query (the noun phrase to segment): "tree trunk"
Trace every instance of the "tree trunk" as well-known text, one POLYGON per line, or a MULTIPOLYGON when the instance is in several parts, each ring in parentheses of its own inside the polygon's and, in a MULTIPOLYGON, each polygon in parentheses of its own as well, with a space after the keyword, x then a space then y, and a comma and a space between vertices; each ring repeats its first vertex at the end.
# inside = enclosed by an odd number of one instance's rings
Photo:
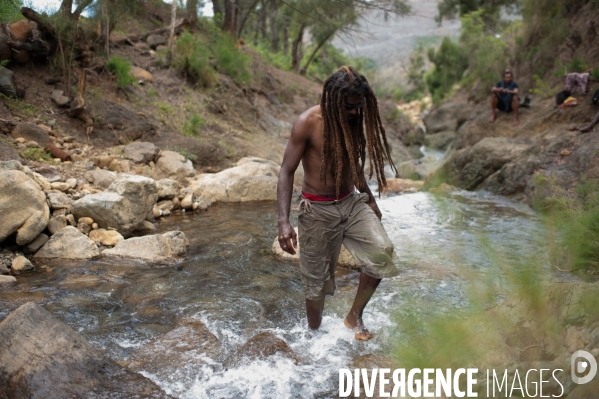
POLYGON ((191 23, 193 27, 196 23, 197 21, 197 14, 198 0, 187 0, 186 7, 186 9, 190 23, 191 23))
POLYGON ((262 40, 266 40, 267 38, 267 34, 266 19, 267 21, 266 12, 266 0, 262 0, 261 10, 259 22, 260 30, 262 36, 262 40))
POLYGON ((276 0, 271 0, 270 5, 271 5, 270 16, 270 20, 272 39, 272 48, 273 52, 278 52, 279 44, 279 39, 278 34, 276 17, 277 13, 277 7, 276 0))
POLYGON ((63 0, 61 4, 60 11, 66 16, 70 16, 72 11, 73 1, 74 0, 63 0))
POLYGON ((171 9, 171 19, 169 39, 169 46, 170 60, 172 61, 174 56, 175 38, 176 13, 177 5, 177 0, 172 0, 171 9))
POLYGON ((237 9, 236 0, 225 0, 224 21, 222 30, 229 33, 236 38, 237 32, 237 9))
POLYGON ((223 15, 222 9, 219 0, 212 0, 213 8, 213 13, 216 17, 217 14, 223 15))
POLYGON ((283 53, 286 54, 288 53, 289 49, 289 41, 288 32, 289 26, 288 24, 284 24, 283 27, 283 33, 282 31, 283 37, 283 53))
POLYGON ((333 36, 334 32, 325 37, 325 39, 320 42, 310 56, 308 60, 300 72, 300 75, 305 75, 310 64, 311 63, 322 46, 333 36))
POLYGON ((297 72, 299 69, 299 64, 301 60, 301 56, 300 56, 303 37, 305 26, 303 23, 299 28, 297 36, 294 41, 292 47, 292 62, 291 69, 297 72))
POLYGON ((237 36, 241 38, 244 28, 244 27, 250 14, 255 11, 256 5, 257 5, 259 0, 254 0, 254 1, 250 6, 241 19, 240 23, 239 24, 237 36))

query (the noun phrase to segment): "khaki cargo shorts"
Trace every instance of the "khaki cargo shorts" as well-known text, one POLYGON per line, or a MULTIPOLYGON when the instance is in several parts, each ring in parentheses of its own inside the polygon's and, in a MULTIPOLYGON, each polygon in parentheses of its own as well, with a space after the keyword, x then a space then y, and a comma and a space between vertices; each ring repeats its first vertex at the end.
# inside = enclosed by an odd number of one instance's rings
POLYGON ((300 250, 300 272, 306 298, 312 300, 321 300, 326 295, 333 295, 336 287, 334 277, 336 267, 342 244, 362 266, 362 272, 376 279, 398 276, 399 272, 392 260, 394 247, 377 216, 367 203, 369 198, 367 194, 354 192, 344 199, 337 201, 314 202, 302 197, 298 218, 298 227, 300 250))

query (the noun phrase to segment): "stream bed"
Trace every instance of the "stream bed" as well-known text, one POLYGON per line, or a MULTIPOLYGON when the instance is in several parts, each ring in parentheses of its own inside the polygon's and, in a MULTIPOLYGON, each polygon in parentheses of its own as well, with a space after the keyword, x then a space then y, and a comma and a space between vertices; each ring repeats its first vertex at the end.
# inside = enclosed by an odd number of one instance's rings
MULTIPOLYGON (((394 343, 402 339, 402 315, 409 311, 425 315, 459 309, 468 302, 463 271, 476 275, 495 273, 497 266, 490 258, 483 241, 501 255, 503 264, 517 264, 522 257, 544 257, 543 226, 533 211, 526 205, 488 194, 459 191, 441 197, 420 193, 385 197, 379 200, 384 225, 395 246, 395 255, 401 274, 396 278, 384 280, 366 310, 363 321, 376 336, 369 342, 354 341, 352 332, 343 326, 343 319, 354 298, 359 272, 340 269, 337 274, 338 293, 326 300, 322 329, 314 332, 308 330, 298 266, 294 263, 275 259, 271 252, 272 243, 278 232, 276 203, 217 204, 205 212, 165 218, 158 223, 158 231, 182 230, 190 240, 190 256, 183 262, 173 267, 149 267, 140 262, 122 259, 101 259, 87 262, 51 264, 49 269, 19 276, 17 285, 0 293, 0 320, 23 303, 36 301, 114 359, 124 364, 139 348, 173 329, 183 320, 201 320, 220 342, 221 353, 214 359, 205 357, 199 350, 185 356, 165 346, 163 360, 142 368, 141 372, 161 386, 168 393, 179 398, 337 398, 339 368, 349 367, 368 355, 389 355, 394 343), (251 337, 263 331, 270 331, 285 341, 298 357, 296 361, 277 354, 266 359, 246 362, 242 366, 224 367, 225 360, 251 337)), ((297 224, 297 212, 292 212, 292 224, 297 224)))

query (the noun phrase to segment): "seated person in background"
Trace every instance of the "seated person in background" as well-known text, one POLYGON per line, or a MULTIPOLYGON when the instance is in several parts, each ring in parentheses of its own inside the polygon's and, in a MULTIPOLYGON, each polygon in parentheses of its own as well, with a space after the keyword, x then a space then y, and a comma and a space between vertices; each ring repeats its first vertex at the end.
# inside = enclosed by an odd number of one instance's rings
POLYGON ((508 112, 514 110, 514 125, 518 124, 518 118, 519 104, 517 95, 518 93, 518 84, 513 81, 513 75, 510 69, 506 69, 503 76, 503 80, 497 83, 495 87, 492 88, 491 107, 492 105, 492 115, 488 121, 493 122, 496 118, 497 109, 508 112))

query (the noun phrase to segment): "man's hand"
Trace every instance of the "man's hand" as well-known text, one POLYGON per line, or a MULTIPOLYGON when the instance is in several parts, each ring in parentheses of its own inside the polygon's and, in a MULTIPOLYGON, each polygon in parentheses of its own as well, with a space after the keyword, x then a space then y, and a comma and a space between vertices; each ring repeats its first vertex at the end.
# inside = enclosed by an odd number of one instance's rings
POLYGON ((279 231, 278 240, 282 250, 292 255, 296 255, 297 241, 297 235, 295 231, 288 221, 286 222, 279 222, 279 231))

